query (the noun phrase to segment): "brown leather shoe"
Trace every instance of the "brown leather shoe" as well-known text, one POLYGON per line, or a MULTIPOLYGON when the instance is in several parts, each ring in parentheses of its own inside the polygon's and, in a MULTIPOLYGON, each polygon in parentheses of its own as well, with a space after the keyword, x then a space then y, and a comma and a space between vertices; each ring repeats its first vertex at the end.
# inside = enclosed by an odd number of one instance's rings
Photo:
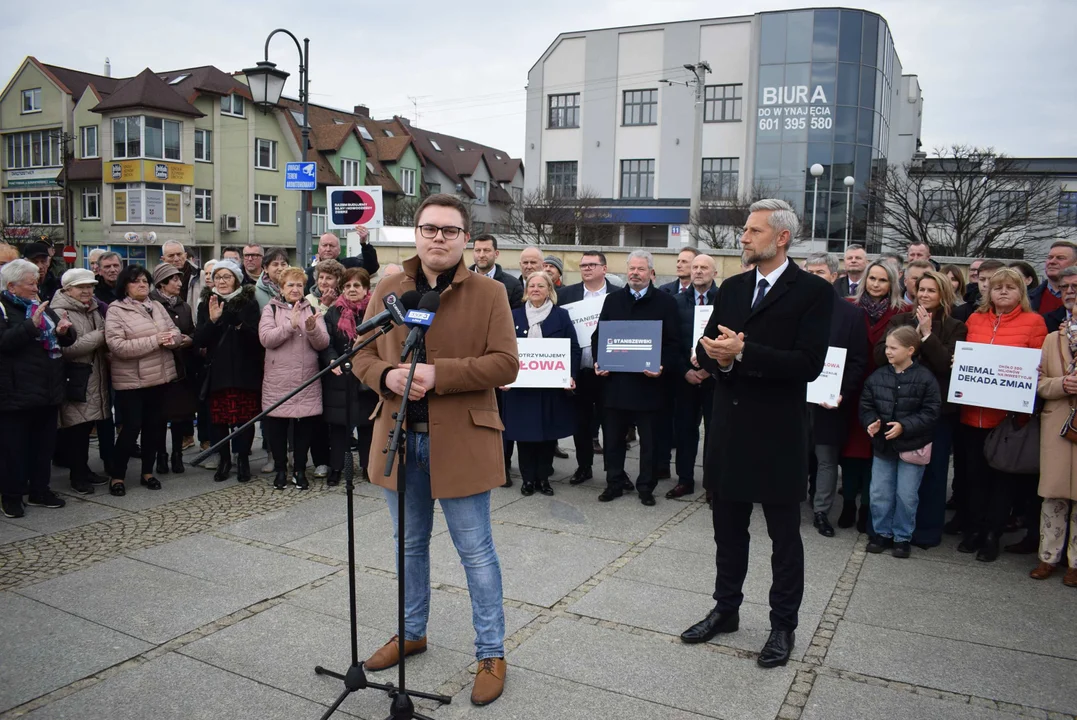
POLYGON ((675 499, 694 493, 694 487, 679 483, 666 493, 665 497, 668 499, 675 499))
POLYGON ((502 695, 507 669, 507 665, 504 658, 487 658, 479 661, 479 668, 474 683, 471 699, 472 704, 479 706, 490 704, 502 695))
POLYGON ((1066 572, 1063 579, 1063 584, 1067 586, 1077 588, 1077 568, 1069 568, 1066 572))
POLYGON ((1029 575, 1032 579, 1040 580, 1044 580, 1050 577, 1056 570, 1056 566, 1046 562, 1040 561, 1037 567, 1030 572, 1029 575))
MULTIPOLYGON (((391 640, 373 654, 364 664, 365 669, 372 671, 382 670, 396 666, 399 661, 399 651, 398 636, 394 635, 391 640)), ((423 653, 427 648, 427 639, 424 637, 415 641, 405 640, 405 657, 423 653)))

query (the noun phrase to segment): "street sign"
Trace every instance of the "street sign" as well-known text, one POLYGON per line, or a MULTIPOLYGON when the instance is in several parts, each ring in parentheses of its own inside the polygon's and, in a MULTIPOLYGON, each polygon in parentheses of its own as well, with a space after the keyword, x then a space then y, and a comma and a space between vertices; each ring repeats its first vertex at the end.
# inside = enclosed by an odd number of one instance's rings
POLYGON ((291 190, 312 191, 317 189, 317 162, 286 162, 285 185, 285 190, 291 190))
POLYGON ((63 248, 62 257, 68 264, 72 264, 76 261, 77 257, 77 251, 75 247, 68 245, 63 248))

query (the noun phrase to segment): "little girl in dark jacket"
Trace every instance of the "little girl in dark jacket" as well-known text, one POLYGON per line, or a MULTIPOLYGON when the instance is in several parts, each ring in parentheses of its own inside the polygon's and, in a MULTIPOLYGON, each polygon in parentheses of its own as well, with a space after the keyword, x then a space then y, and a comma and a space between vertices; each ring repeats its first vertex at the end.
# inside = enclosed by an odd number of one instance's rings
POLYGON ((874 533, 867 547, 868 552, 878 553, 892 545, 894 557, 907 558, 910 554, 910 542, 915 525, 919 488, 926 462, 908 462, 900 455, 923 449, 930 443, 940 415, 941 399, 938 384, 932 372, 912 360, 920 345, 920 339, 914 328, 903 326, 891 330, 886 339, 886 354, 889 364, 876 370, 866 381, 860 401, 860 420, 872 440, 873 458, 870 498, 874 533))

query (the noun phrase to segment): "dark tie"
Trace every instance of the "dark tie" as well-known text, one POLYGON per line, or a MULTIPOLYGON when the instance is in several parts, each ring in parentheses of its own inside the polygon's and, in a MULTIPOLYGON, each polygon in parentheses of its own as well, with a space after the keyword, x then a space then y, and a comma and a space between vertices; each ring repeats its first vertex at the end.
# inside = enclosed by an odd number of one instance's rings
POLYGON ((856 288, 857 290, 858 283, 854 282, 850 282, 849 285, 849 289, 850 295, 852 295, 856 293, 856 288))
POLYGON ((760 304, 765 296, 767 288, 769 284, 765 277, 759 280, 757 287, 758 289, 753 302, 752 307, 753 310, 760 304))
POLYGON ((700 306, 705 306, 706 302, 705 301, 705 296, 703 295, 699 295, 698 298, 698 303, 696 303, 700 306))

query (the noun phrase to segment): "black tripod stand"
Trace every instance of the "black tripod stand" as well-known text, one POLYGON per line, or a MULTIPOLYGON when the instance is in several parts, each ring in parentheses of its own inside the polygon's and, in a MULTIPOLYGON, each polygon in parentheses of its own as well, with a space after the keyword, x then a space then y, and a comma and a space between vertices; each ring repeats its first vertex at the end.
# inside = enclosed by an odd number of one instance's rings
MULTIPOLYGON (((347 499, 348 535, 349 597, 351 632, 351 664, 346 673, 341 674, 317 665, 314 672, 344 681, 344 689, 320 720, 327 720, 350 694, 369 687, 387 692, 392 699, 390 720, 432 720, 415 712, 412 700, 405 688, 404 627, 404 452, 399 442, 407 399, 416 367, 416 359, 414 353, 401 408, 395 416, 397 423, 390 440, 390 456, 387 461, 385 475, 390 476, 393 461, 392 452, 396 452, 398 457, 398 592, 399 686, 369 682, 358 656, 355 553, 354 548, 353 472, 350 448, 346 454, 344 475, 347 499)), ((333 363, 349 359, 360 349, 389 330, 388 326, 353 349, 333 363)), ((444 704, 451 703, 451 697, 421 692, 411 692, 416 697, 434 700, 444 704)), ((351 402, 349 389, 346 410, 349 427, 351 426, 351 402)), ((345 364, 348 385, 355 381, 351 376, 350 364, 345 364)))

